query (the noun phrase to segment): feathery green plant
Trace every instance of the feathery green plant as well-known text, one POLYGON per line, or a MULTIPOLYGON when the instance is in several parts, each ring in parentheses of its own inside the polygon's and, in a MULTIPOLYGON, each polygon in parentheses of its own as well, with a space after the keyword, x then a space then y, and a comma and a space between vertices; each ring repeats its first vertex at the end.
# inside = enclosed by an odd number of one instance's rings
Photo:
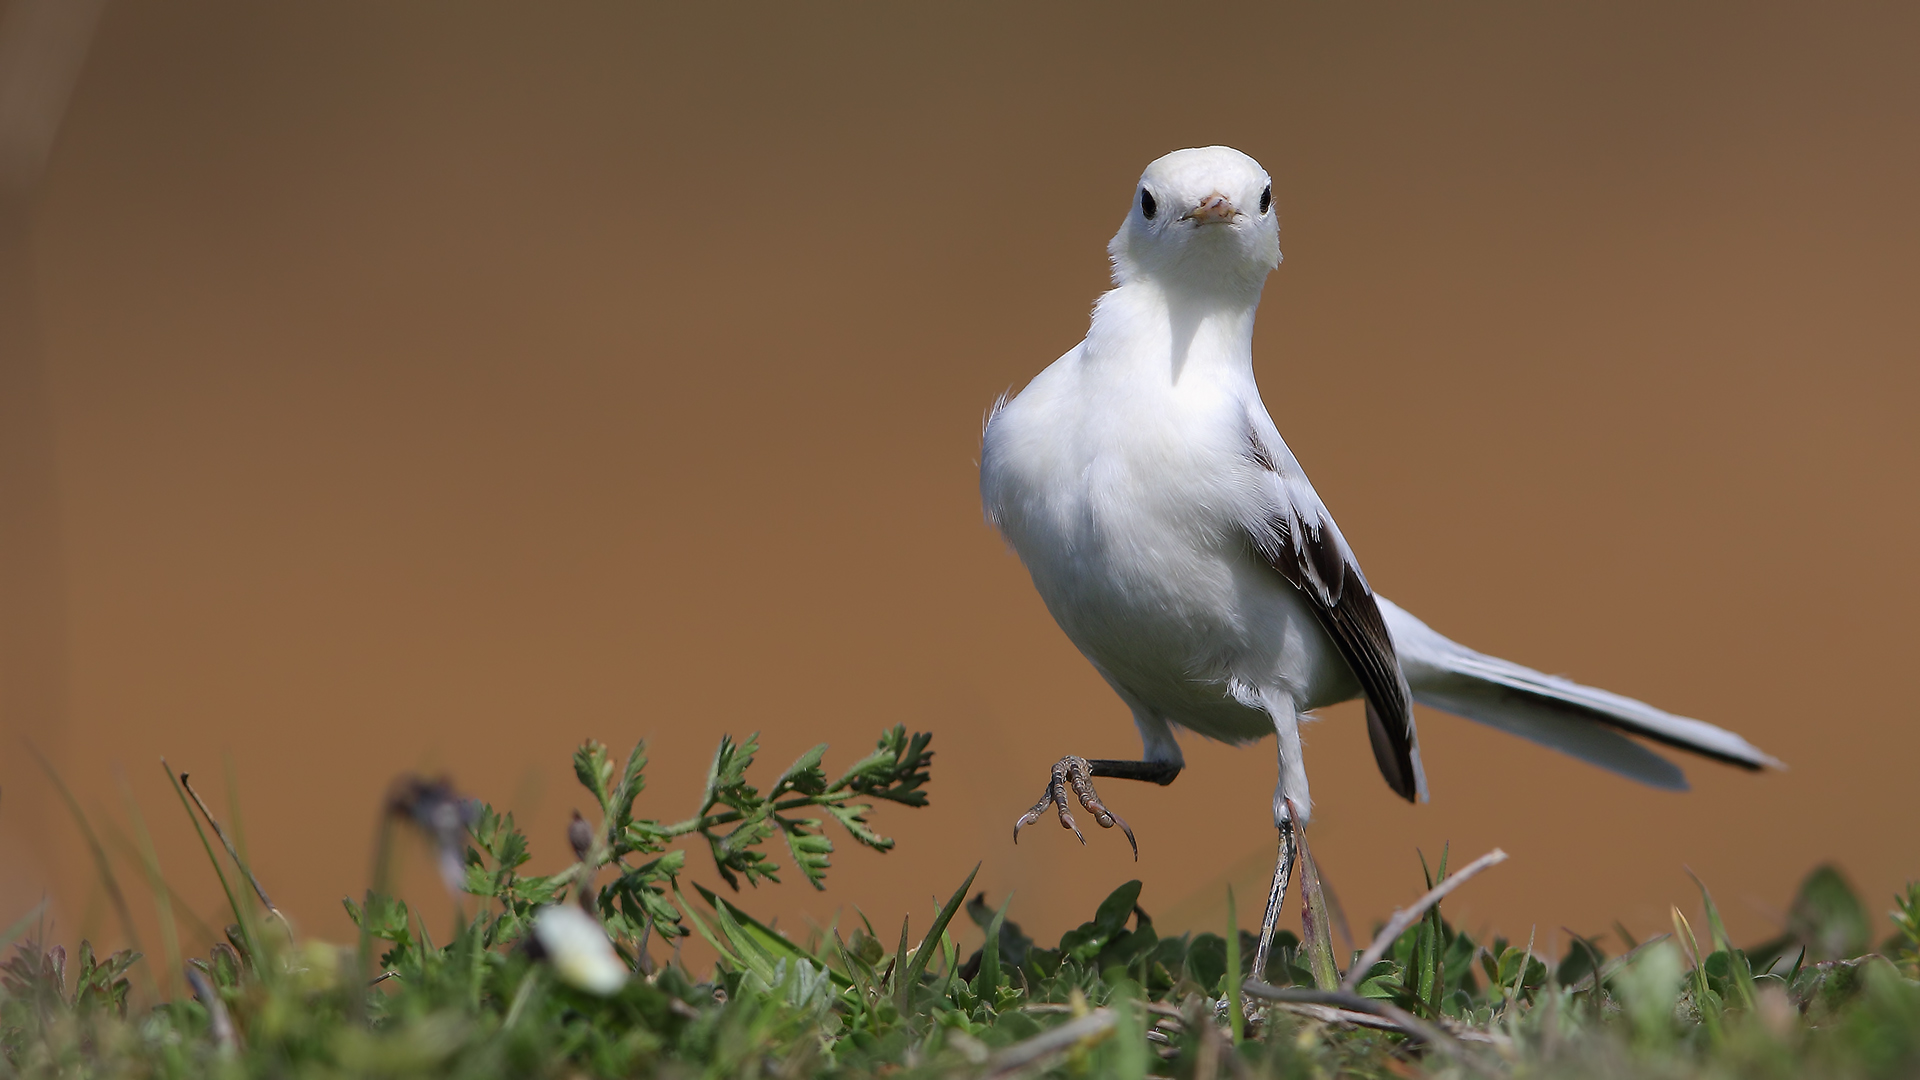
MULTIPOLYGON (((600 815, 567 831, 576 861, 552 875, 523 874, 533 852, 511 815, 462 798, 444 781, 405 780, 387 801, 389 828, 415 824, 433 840, 451 885, 483 902, 440 943, 402 899, 377 888, 348 907, 369 943, 380 943, 382 971, 364 977, 353 949, 298 938, 285 921, 262 917, 267 897, 236 847, 222 844, 239 877, 228 878, 210 841, 205 848, 228 889, 233 925, 183 972, 192 994, 145 1002, 127 975, 142 958, 130 949, 101 958, 83 941, 72 964, 30 912, 6 932, 15 952, 0 965, 0 1076, 200 1077, 205 1076, 573 1077, 678 1076, 1174 1077, 1388 1075, 1593 1077, 1912 1076, 1920 1066, 1920 884, 1895 899, 1895 935, 1879 954, 1826 955, 1861 935, 1858 898, 1831 867, 1809 874, 1784 938, 1749 951, 1733 945, 1707 886, 1700 884, 1702 936, 1676 907, 1674 933, 1640 943, 1619 932, 1622 955, 1608 957, 1598 936, 1576 936, 1557 964, 1527 943, 1475 939, 1442 916, 1438 889, 1465 881, 1495 857, 1450 872, 1450 852, 1423 876, 1433 894, 1393 924, 1406 930, 1347 961, 1380 958, 1344 975, 1331 943, 1328 896, 1303 835, 1299 852, 1304 935, 1277 932, 1266 971, 1241 972, 1260 942, 1245 932, 1162 935, 1143 906, 1140 881, 1123 883, 1052 948, 1039 946, 1010 916, 1011 897, 991 904, 967 872, 922 932, 883 933, 864 917, 793 940, 696 881, 678 841, 698 838, 728 886, 780 880, 769 850, 778 836, 808 884, 822 888, 832 846, 820 827, 830 816, 861 844, 891 848, 866 822, 876 801, 924 806, 929 738, 892 728, 868 756, 830 782, 815 747, 761 791, 747 781, 757 742, 722 740, 694 816, 669 823, 634 816, 647 762, 642 746, 618 761, 598 742, 580 747, 573 768, 600 815), (628 974, 617 990, 581 982, 537 931, 549 907, 580 904, 628 974), (707 972, 652 957, 650 944, 692 933, 708 941, 719 960, 707 972)), ((148 859, 140 865, 157 894, 172 898, 148 859)))

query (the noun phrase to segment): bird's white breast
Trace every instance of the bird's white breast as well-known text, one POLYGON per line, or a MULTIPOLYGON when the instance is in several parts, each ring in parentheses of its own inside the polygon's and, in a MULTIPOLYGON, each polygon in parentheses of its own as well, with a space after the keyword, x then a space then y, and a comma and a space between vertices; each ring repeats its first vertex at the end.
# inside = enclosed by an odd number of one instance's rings
POLYGON ((990 420, 982 450, 982 492, 987 511, 1028 567, 1039 592, 1064 631, 1116 687, 1160 716, 1210 736, 1238 741, 1271 731, 1269 719, 1230 692, 1232 679, 1256 686, 1288 685, 1304 706, 1317 669, 1340 662, 1297 593, 1249 553, 1244 526, 1258 510, 1262 467, 1248 455, 1249 408, 1261 408, 1247 360, 1233 355, 1238 327, 1197 327, 1182 354, 1146 317, 1136 316, 1117 343, 1096 333, 1050 366, 990 420))

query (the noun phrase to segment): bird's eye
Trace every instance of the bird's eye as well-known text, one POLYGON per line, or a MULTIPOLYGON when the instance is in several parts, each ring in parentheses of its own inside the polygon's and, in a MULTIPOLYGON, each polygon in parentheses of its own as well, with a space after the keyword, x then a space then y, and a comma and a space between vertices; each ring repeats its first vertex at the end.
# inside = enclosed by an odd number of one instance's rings
POLYGON ((1150 221, 1155 217, 1157 210, 1157 204, 1150 192, 1142 187, 1140 197, 1141 211, 1145 219, 1150 221))
POLYGON ((1261 214, 1266 214, 1270 208, 1271 202, 1271 188, 1269 184, 1262 192, 1259 201, 1259 209, 1261 214))

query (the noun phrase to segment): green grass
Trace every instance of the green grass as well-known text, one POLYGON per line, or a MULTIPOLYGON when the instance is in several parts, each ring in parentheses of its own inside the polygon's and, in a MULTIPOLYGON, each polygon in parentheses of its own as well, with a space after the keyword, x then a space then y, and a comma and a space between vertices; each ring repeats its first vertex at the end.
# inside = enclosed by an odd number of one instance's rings
MULTIPOLYGON (((600 813, 568 830, 576 862, 555 875, 524 876, 529 846, 510 814, 460 798, 446 783, 406 778, 392 789, 372 885, 347 906, 362 934, 356 948, 298 939, 212 815, 180 777, 181 806, 201 832, 232 909, 224 942, 161 973, 131 949, 104 957, 41 940, 32 911, 5 932, 11 955, 0 968, 0 1075, 101 1077, 1060 1076, 1209 1078, 1225 1076, 1894 1077, 1920 1075, 1920 885, 1895 900, 1895 936, 1870 953, 1868 911, 1833 869, 1809 875, 1780 938, 1747 949, 1733 946, 1704 884, 1699 924, 1674 909, 1674 932, 1648 942, 1579 940, 1557 961, 1525 943, 1475 939, 1446 922, 1439 903, 1413 909, 1370 966, 1336 954, 1310 848, 1303 844, 1297 881, 1309 913, 1307 940, 1280 932, 1266 972, 1248 971, 1258 942, 1242 931, 1161 936, 1129 881, 1052 947, 1038 945, 958 867, 950 897, 930 927, 832 927, 793 942, 714 891, 683 887, 687 844, 703 846, 724 882, 778 880, 777 848, 806 881, 823 888, 833 846, 823 822, 882 852, 893 845, 866 820, 876 804, 925 805, 929 737, 891 729, 867 756, 830 781, 818 746, 778 776, 764 794, 747 780, 757 745, 721 740, 696 814, 678 823, 633 818, 647 763, 641 746, 619 762, 595 742, 575 754, 575 773, 600 813), (474 914, 443 944, 387 885, 385 864, 393 829, 418 829, 435 847, 448 888, 478 899, 474 914), (582 960, 546 934, 545 907, 577 903, 605 933, 618 990, 592 993, 582 960), (701 935, 720 958, 710 971, 678 964, 676 938, 701 935), (962 955, 961 919, 981 930, 990 946, 962 955)), ((141 830, 140 869, 159 909, 166 951, 173 954, 172 898, 141 830)), ((1427 881, 1439 893, 1495 859, 1449 872, 1445 853, 1427 881)), ((99 865, 117 899, 121 891, 103 854, 99 865)))

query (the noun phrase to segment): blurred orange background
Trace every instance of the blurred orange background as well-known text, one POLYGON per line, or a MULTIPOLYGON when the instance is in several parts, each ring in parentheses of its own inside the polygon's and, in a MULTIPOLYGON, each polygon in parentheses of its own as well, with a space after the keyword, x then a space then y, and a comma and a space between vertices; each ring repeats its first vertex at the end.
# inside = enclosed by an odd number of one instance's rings
MULTIPOLYGON (((1448 902, 1457 924, 1550 942, 1622 922, 1644 935, 1698 902, 1683 867, 1710 883, 1738 938, 1766 936, 1807 869, 1837 859, 1879 914, 1920 863, 1912 827, 1919 730, 1908 682, 1920 596, 1916 320, 1920 307, 1920 10, 1904 4, 1655 4, 907 5, 112 4, 104 14, 11 260, 5 504, 10 606, 0 777, 0 924, 49 895, 56 938, 121 936, 79 833, 25 747, 49 754, 101 833, 151 937, 151 903, 124 848, 129 790, 185 903, 218 927, 222 898, 160 769, 163 754, 242 828, 262 881, 309 933, 346 938, 339 898, 364 888, 381 792, 398 772, 444 772, 529 825, 539 870, 562 865, 578 741, 651 742, 643 816, 689 815, 719 734, 763 733, 762 783, 818 740, 842 766, 894 722, 936 733, 931 807, 874 815, 900 848, 882 857, 841 838, 825 893, 791 876, 740 901, 786 928, 859 907, 881 927, 926 919, 978 859, 981 887, 1047 942, 1133 875, 1163 927, 1219 926, 1229 883, 1250 927, 1268 870, 1273 750, 1187 742, 1190 770, 1168 789, 1108 782, 1142 849, 1096 829, 1085 849, 1046 822, 1012 845, 1008 831, 1061 753, 1131 757, 1139 746, 1125 710, 1054 626, 1018 563, 980 517, 974 464, 984 409, 1080 339, 1138 170, 1171 148, 1222 142, 1254 154, 1274 175, 1286 262, 1269 283, 1255 350, 1268 405, 1382 591, 1464 643, 1737 729, 1792 768, 1759 777, 1690 760, 1691 794, 1660 794, 1447 715, 1420 715, 1433 802, 1406 806, 1377 777, 1354 706, 1309 730, 1317 855, 1358 931, 1419 892, 1418 851, 1514 856, 1448 902)), ((447 911, 417 851, 407 880, 429 914, 447 911)))

